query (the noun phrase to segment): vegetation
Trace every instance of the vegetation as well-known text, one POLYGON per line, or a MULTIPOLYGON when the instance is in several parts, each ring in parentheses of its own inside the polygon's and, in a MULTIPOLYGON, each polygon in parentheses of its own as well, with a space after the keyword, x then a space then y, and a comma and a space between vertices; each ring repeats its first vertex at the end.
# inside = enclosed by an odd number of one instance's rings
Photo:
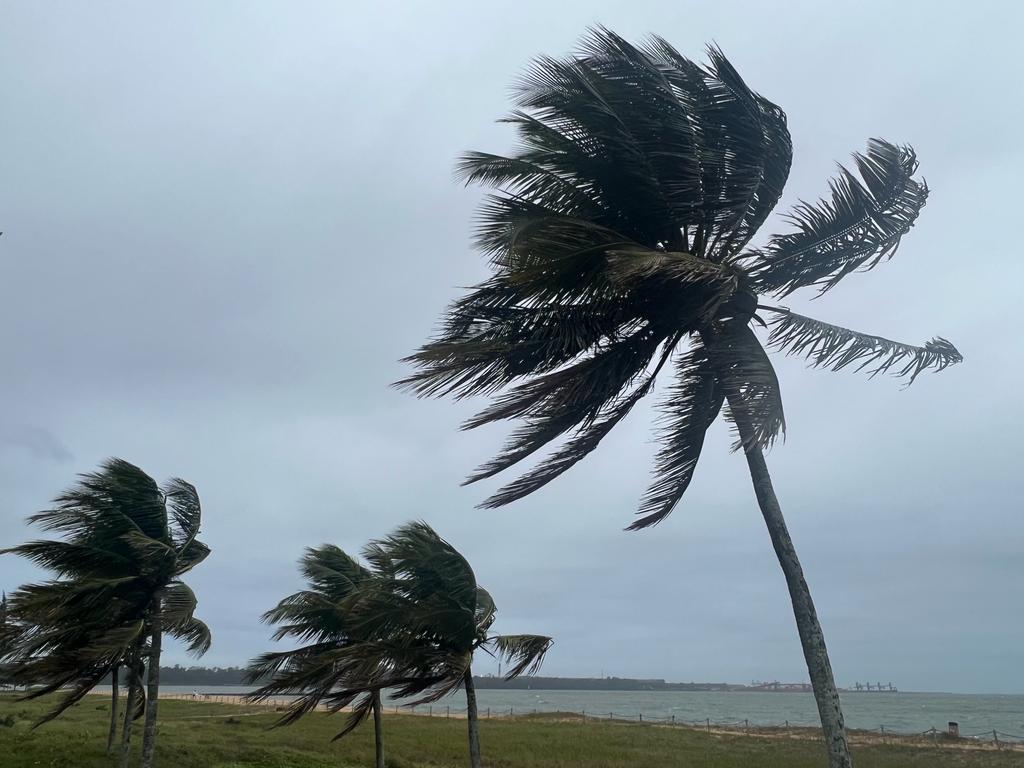
POLYGON ((300 569, 309 587, 285 598, 263 616, 263 622, 280 625, 273 635, 275 642, 290 637, 308 644, 282 652, 267 652, 253 661, 248 677, 248 683, 271 678, 250 697, 257 702, 276 695, 303 692, 278 723, 284 725, 292 724, 328 698, 335 711, 362 697, 341 736, 350 731, 364 719, 368 707, 372 712, 374 723, 376 768, 385 768, 380 688, 351 694, 334 694, 349 687, 348 666, 337 661, 354 645, 371 640, 373 629, 354 614, 353 606, 367 591, 375 575, 338 547, 326 544, 316 548, 309 548, 300 562, 300 569))
POLYGON ((164 632, 187 642, 192 653, 201 654, 210 646, 210 633, 205 624, 193 616, 198 601, 190 588, 180 578, 209 554, 209 549, 197 539, 202 511, 195 487, 180 479, 169 480, 162 488, 139 468, 121 459, 110 459, 97 472, 82 475, 79 483, 56 499, 54 508, 31 516, 29 522, 64 535, 60 540, 36 540, 3 551, 25 557, 55 574, 53 580, 23 586, 10 596, 7 621, 15 623, 4 649, 10 683, 34 686, 24 698, 31 699, 62 691, 52 708, 38 719, 38 724, 53 719, 78 702, 109 674, 113 682, 108 747, 112 746, 117 714, 117 670, 127 666, 129 678, 122 742, 122 766, 127 764, 132 721, 139 715, 143 662, 149 660, 142 754, 143 768, 151 767, 155 745, 161 645, 164 632))
POLYGON ((273 623, 285 622, 275 635, 278 639, 289 636, 315 642, 294 651, 263 654, 252 666, 253 678, 273 677, 251 697, 258 701, 280 693, 303 692, 279 722, 290 725, 324 701, 332 712, 356 703, 347 724, 336 739, 352 731, 372 710, 375 723, 376 758, 379 768, 383 759, 381 748, 380 691, 384 689, 412 705, 437 701, 461 688, 466 694, 470 765, 474 768, 481 766, 477 707, 471 667, 474 653, 481 648, 510 662, 507 679, 538 669, 551 642, 549 636, 488 634, 496 615, 496 605, 488 592, 477 584, 472 568, 462 555, 424 522, 403 525, 387 538, 369 543, 362 552, 370 568, 362 566, 339 549, 328 546, 308 551, 301 565, 311 588, 285 599, 265 617, 273 623))
POLYGON ((494 186, 481 211, 477 245, 490 261, 493 275, 449 306, 440 335, 408 359, 418 370, 398 384, 421 396, 494 395, 493 403, 463 425, 467 429, 502 420, 520 420, 502 454, 481 466, 466 482, 491 478, 564 436, 552 455, 484 501, 485 508, 503 506, 543 487, 587 456, 653 387, 669 362, 675 370, 661 406, 664 412, 654 479, 641 503, 634 530, 660 523, 674 509, 690 483, 708 428, 721 412, 732 423, 748 464, 760 507, 788 586, 833 768, 851 766, 841 707, 820 624, 762 454, 783 433, 785 423, 779 381, 753 324, 770 328, 766 346, 806 357, 812 366, 896 373, 911 382, 925 369, 942 369, 963 359, 954 346, 941 337, 916 347, 818 321, 759 300, 813 288, 824 294, 852 272, 868 270, 891 257, 927 200, 928 188, 914 177, 918 164, 913 149, 873 138, 865 155, 854 155, 856 173, 842 168, 827 200, 797 206, 790 215, 791 232, 771 236, 763 248, 749 246, 782 194, 793 150, 783 109, 751 90, 719 49, 708 49, 709 64, 700 67, 657 36, 638 48, 605 28, 586 36, 576 57, 538 59, 516 87, 515 110, 506 120, 518 131, 520 145, 510 156, 470 152, 458 167, 464 180, 494 186))
MULTIPOLYGON (((634 768, 638 766, 698 766, 702 768, 816 768, 820 763, 820 741, 755 736, 706 734, 699 730, 622 723, 562 721, 555 717, 482 719, 481 736, 495 757, 489 764, 503 768, 634 768)), ((161 764, 181 768, 352 768, 368 764, 375 755, 371 728, 359 728, 342 741, 330 741, 339 728, 338 717, 315 711, 288 729, 268 729, 279 715, 268 709, 169 700, 162 703, 157 757, 161 764)), ((108 708, 106 697, 88 697, 59 720, 33 732, 30 727, 49 704, 19 702, 0 695, 0 723, 7 716, 14 718, 13 727, 0 727, 0 748, 5 768, 109 768, 101 736, 108 708)), ((455 768, 464 764, 465 721, 387 713, 388 768, 455 768)), ((1005 768, 1020 765, 1021 752, 946 749, 900 742, 861 744, 853 733, 853 749, 859 768, 1005 768)))

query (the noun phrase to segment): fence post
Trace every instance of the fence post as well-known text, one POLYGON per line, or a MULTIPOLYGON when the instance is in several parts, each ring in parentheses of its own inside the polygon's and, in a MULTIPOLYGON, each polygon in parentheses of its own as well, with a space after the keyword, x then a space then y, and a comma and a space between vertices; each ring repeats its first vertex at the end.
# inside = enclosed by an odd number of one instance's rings
POLYGON ((1001 748, 1000 747, 1000 743, 999 743, 997 731, 993 728, 993 737, 994 743, 997 749, 1001 748))
POLYGON ((446 708, 446 719, 450 719, 450 706, 449 704, 446 708))
POLYGON ((582 718, 585 723, 586 717, 586 715, 585 710, 582 710, 581 715, 582 718))
POLYGON ((430 705, 428 709, 428 716, 433 716, 432 707, 432 705, 430 705))
POLYGON ((487 709, 487 718, 490 719, 491 715, 491 710, 489 706, 487 709))
POLYGON ((513 716, 514 712, 514 709, 511 705, 510 707, 510 716, 513 716))
POLYGON ((706 729, 709 734, 710 732, 710 720, 708 717, 706 720, 706 729))
POLYGON ((609 712, 609 719, 610 721, 613 717, 613 713, 611 712, 609 712))
POLYGON ((643 712, 639 713, 639 721, 642 722, 643 722, 643 717, 642 713, 643 712))
POLYGON ((675 714, 671 715, 671 722, 674 726, 675 725, 675 714))
POLYGON ((744 719, 745 727, 745 733, 749 733, 749 723, 748 719, 744 719))

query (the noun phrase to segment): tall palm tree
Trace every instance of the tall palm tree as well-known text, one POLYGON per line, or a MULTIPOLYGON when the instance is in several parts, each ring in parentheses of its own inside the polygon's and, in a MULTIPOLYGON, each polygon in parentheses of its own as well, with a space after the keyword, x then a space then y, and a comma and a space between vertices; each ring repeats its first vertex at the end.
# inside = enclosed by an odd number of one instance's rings
POLYGON ((672 511, 690 483, 707 429, 721 411, 732 424, 749 466, 756 496, 787 582, 833 768, 851 765, 842 713, 819 621, 762 454, 785 429, 779 382, 764 347, 807 357, 812 366, 896 373, 911 382, 926 368, 942 369, 963 359, 951 343, 940 337, 916 347, 840 327, 759 302, 763 296, 784 297, 806 287, 825 293, 852 272, 869 270, 891 257, 926 201, 928 188, 913 177, 918 165, 912 149, 875 139, 854 160, 857 173, 841 168, 827 200, 799 204, 790 215, 791 232, 770 237, 760 249, 749 245, 781 195, 791 165, 791 142, 783 110, 750 89, 718 48, 708 48, 709 65, 698 66, 657 36, 637 47, 603 27, 588 34, 574 58, 539 58, 516 87, 516 110, 505 120, 517 129, 521 145, 509 156, 472 152, 458 166, 462 178, 497 188, 482 207, 476 244, 490 259, 493 275, 451 305, 439 336, 408 358, 419 370, 399 384, 422 396, 495 395, 493 403, 463 426, 468 429, 507 418, 521 420, 501 454, 478 469, 466 482, 490 478, 566 435, 549 458, 484 501, 483 507, 498 507, 533 493, 580 461, 647 395, 670 360, 675 373, 661 405, 664 414, 653 482, 642 499, 633 531, 659 523, 672 511), (770 328, 766 346, 757 339, 752 323, 770 328))
POLYGON ((137 713, 138 671, 144 653, 149 662, 142 764, 146 768, 152 765, 159 680, 159 662, 162 634, 167 633, 188 643, 190 652, 200 655, 211 645, 207 625, 195 618, 196 596, 179 578, 208 555, 210 550, 196 538, 202 515, 195 487, 180 479, 169 480, 162 489, 138 467, 120 459, 110 459, 96 472, 82 475, 79 483, 56 499, 54 508, 29 517, 29 522, 64 535, 62 540, 36 540, 4 551, 20 555, 55 573, 51 581, 23 586, 11 596, 10 613, 23 624, 12 656, 15 679, 35 686, 26 698, 42 696, 70 686, 70 690, 39 723, 49 721, 78 701, 119 664, 126 663, 131 671, 121 763, 126 764, 130 722, 137 713))
POLYGON ((377 577, 353 605, 351 621, 373 639, 347 648, 338 661, 349 681, 363 680, 338 694, 349 698, 363 692, 391 689, 395 698, 409 700, 411 705, 435 702, 463 687, 466 696, 468 738, 471 768, 480 768, 481 760, 478 727, 478 711, 472 671, 473 654, 480 649, 509 662, 506 679, 537 671, 552 642, 551 637, 536 635, 493 635, 489 632, 496 615, 496 606, 488 591, 478 585, 473 570, 464 557, 424 522, 413 522, 397 528, 389 537, 368 544, 362 553, 377 577))
POLYGON ((273 635, 275 641, 293 637, 305 644, 296 649, 262 654, 249 665, 248 682, 268 680, 248 697, 259 702, 276 695, 301 692, 278 722, 279 726, 291 724, 327 700, 332 711, 337 711, 359 699, 346 727, 339 736, 351 731, 365 719, 368 711, 373 714, 375 741, 375 765, 384 768, 381 696, 379 688, 360 693, 354 697, 338 696, 336 692, 347 689, 351 682, 346 677, 350 667, 337 662, 349 646, 370 640, 365 625, 353 626, 353 607, 374 577, 373 573, 336 546, 326 544, 316 548, 308 548, 299 563, 308 588, 285 598, 263 616, 263 622, 279 625, 273 635))

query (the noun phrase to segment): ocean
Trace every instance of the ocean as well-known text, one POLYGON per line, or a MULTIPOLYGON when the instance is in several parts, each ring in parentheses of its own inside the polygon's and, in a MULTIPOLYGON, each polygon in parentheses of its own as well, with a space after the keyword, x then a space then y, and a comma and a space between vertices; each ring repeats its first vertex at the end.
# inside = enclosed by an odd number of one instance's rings
MULTIPOLYGON (((737 692, 493 690, 477 690, 480 716, 550 712, 574 712, 602 718, 658 720, 726 725, 775 726, 815 726, 819 723, 813 696, 807 693, 737 692)), ((945 732, 949 720, 958 722, 962 736, 970 736, 999 731, 1002 738, 1024 740, 1024 695, 995 695, 928 693, 860 693, 843 694, 843 706, 848 728, 904 733, 921 733, 934 728, 945 732)), ((247 686, 160 686, 167 693, 193 693, 216 695, 241 695, 253 689, 247 686)), ((443 714, 449 706, 452 713, 465 712, 465 702, 460 693, 432 705, 434 714, 443 714)), ((429 708, 422 704, 415 711, 426 712, 429 708)))

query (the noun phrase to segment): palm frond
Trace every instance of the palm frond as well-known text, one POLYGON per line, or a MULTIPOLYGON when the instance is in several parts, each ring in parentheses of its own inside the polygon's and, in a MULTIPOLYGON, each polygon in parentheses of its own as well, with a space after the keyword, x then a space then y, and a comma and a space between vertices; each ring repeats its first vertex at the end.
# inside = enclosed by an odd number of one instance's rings
POLYGON ((176 557, 173 576, 178 578, 205 560, 209 555, 211 551, 209 547, 204 543, 196 539, 192 539, 185 544, 184 548, 179 551, 176 557))
POLYGON ((180 581, 173 581, 162 592, 161 608, 160 612, 164 623, 169 627, 186 623, 192 616, 198 603, 195 593, 188 585, 180 581))
POLYGON ((501 454, 478 469, 467 481, 471 483, 494 475, 523 460, 569 430, 580 425, 586 430, 601 417, 603 410, 635 379, 643 374, 662 340, 646 326, 573 365, 531 380, 510 390, 496 399, 492 405, 467 422, 463 428, 473 428, 496 420, 523 417, 524 423, 515 430, 501 454))
POLYGON ((510 680, 524 674, 533 675, 539 670, 543 662, 545 655, 552 645, 554 640, 550 637, 537 635, 521 634, 522 635, 499 635, 490 637, 487 642, 497 656, 502 658, 512 665, 506 672, 505 679, 510 680))
POLYGON ((150 538, 163 539, 167 534, 166 513, 161 492, 155 481, 138 467, 122 459, 110 458, 103 463, 99 471, 80 475, 79 483, 56 498, 54 508, 33 515, 28 518, 29 524, 38 524, 43 530, 60 532, 78 540, 86 540, 101 536, 119 535, 134 530, 150 538))
POLYGON ((482 587, 477 587, 476 609, 474 621, 478 633, 486 633, 495 620, 497 609, 493 598, 487 590, 482 587))
POLYGON ((725 412, 726 418, 738 426, 738 419, 744 420, 750 427, 747 439, 738 436, 732 450, 754 446, 769 448, 779 436, 785 434, 785 421, 778 378, 767 354, 748 325, 736 322, 721 323, 716 332, 702 337, 712 365, 717 373, 720 387, 728 402, 725 412))
POLYGON ((899 377, 908 377, 907 385, 911 384, 921 372, 930 368, 940 371, 951 365, 960 363, 964 357, 947 339, 937 337, 921 346, 910 345, 848 329, 781 309, 770 309, 776 316, 770 323, 769 347, 793 355, 806 357, 812 367, 821 367, 837 371, 856 364, 856 371, 866 370, 872 376, 889 372, 899 377))
POLYGON ((189 543, 195 539, 199 532, 201 521, 201 505, 197 490, 192 484, 180 478, 172 478, 164 484, 163 491, 175 529, 172 538, 175 548, 180 551, 187 547, 189 543))
POLYGON ((203 656, 212 646, 212 634, 207 624, 193 616, 189 616, 186 620, 166 628, 167 633, 186 644, 186 652, 195 657, 203 656))
POLYGON ((677 382, 670 390, 661 406, 663 417, 660 448, 655 460, 654 480, 644 496, 637 513, 640 517, 629 526, 628 530, 639 530, 661 522, 674 508, 688 487, 702 450, 706 431, 714 421, 722 407, 724 393, 718 381, 718 375, 706 350, 698 340, 690 352, 680 359, 677 368, 677 382))
POLYGON ((910 146, 900 146, 878 139, 871 139, 866 154, 855 154, 854 158, 860 178, 841 166, 839 176, 831 182, 832 198, 815 204, 799 203, 789 217, 797 229, 793 233, 773 236, 767 247, 744 256, 760 292, 787 295, 802 287, 818 285, 822 293, 834 287, 843 277, 858 269, 869 270, 894 255, 901 239, 912 227, 927 199, 927 185, 912 178, 917 169, 916 155, 910 146))
POLYGON ((14 554, 25 558, 43 568, 53 571, 58 577, 105 576, 115 576, 124 572, 124 568, 129 565, 128 560, 116 551, 73 541, 35 540, 13 547, 0 550, 0 554, 14 554))

